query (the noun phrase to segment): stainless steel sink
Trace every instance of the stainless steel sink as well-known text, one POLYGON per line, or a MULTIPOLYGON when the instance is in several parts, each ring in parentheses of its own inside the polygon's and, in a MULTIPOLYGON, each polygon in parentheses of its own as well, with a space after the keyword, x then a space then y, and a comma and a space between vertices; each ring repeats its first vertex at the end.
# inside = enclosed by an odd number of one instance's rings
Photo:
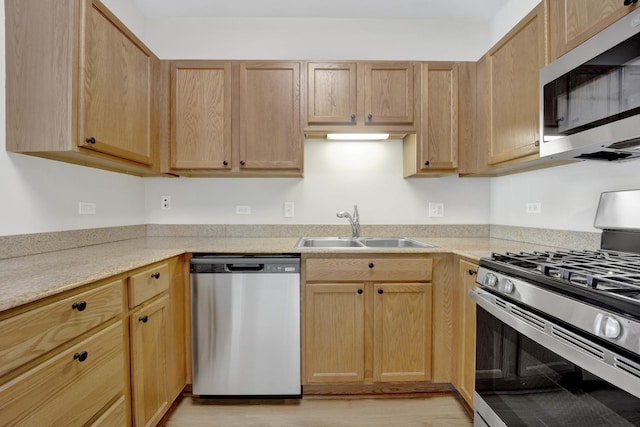
POLYGON ((328 237, 304 237, 299 240, 295 246, 297 248, 309 247, 312 248, 342 248, 349 247, 353 248, 364 247, 364 245, 354 238, 328 237))
POLYGON ((437 246, 432 244, 420 242, 413 239, 398 237, 387 237, 381 238, 371 237, 359 238, 337 237, 302 237, 295 245, 296 248, 383 248, 387 249, 392 248, 432 248, 437 246))
POLYGON ((387 237, 385 238, 361 238, 360 241, 362 243, 367 247, 386 248, 432 248, 437 246, 429 243, 424 243, 413 239, 405 238, 387 237))

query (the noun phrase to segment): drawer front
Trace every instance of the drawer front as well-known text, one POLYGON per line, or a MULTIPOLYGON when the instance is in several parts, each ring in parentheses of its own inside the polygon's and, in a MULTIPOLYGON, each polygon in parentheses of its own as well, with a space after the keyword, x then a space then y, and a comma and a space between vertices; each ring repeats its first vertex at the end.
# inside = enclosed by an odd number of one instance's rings
POLYGON ((169 276, 169 263, 162 263, 129 277, 129 307, 132 308, 157 295, 165 291, 169 288, 170 277, 169 276))
POLYGON ((122 320, 100 331, 78 344, 59 353, 31 370, 0 387, 0 425, 64 426, 71 425, 84 425, 111 401, 119 395, 124 395, 125 381, 123 336, 124 332, 122 320), (74 355, 83 355, 86 351, 86 360, 74 355))
POLYGON ((431 281, 432 273, 432 260, 427 258, 391 257, 360 257, 356 258, 310 258, 306 260, 306 281, 431 281))
POLYGON ((93 427, 122 427, 130 425, 127 412, 127 409, 124 396, 122 396, 114 403, 96 420, 90 425, 93 427))
POLYGON ((6 319, 0 322, 0 376, 86 332, 121 313, 123 308, 122 281, 116 280, 105 285, 6 319))

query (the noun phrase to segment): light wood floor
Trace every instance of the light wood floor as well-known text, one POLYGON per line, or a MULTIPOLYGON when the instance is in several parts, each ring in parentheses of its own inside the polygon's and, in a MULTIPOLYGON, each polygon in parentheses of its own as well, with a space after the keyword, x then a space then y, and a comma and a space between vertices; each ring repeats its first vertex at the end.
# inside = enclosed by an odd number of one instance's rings
POLYGON ((382 426, 423 427, 454 427, 472 426, 471 420, 458 400, 452 396, 438 396, 434 397, 406 399, 402 398, 384 399, 327 400, 305 399, 298 401, 228 403, 223 401, 210 402, 187 397, 182 400, 167 420, 165 427, 217 426, 224 427, 292 427, 357 426, 378 427, 382 426))

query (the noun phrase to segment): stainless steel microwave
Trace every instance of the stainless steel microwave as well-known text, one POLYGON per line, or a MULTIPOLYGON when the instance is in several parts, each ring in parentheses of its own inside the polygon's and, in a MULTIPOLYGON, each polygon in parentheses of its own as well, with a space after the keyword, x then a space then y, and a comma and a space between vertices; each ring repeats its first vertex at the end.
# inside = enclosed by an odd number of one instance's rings
POLYGON ((640 11, 631 13, 569 52, 559 58, 540 71, 540 157, 567 160, 573 159, 584 160, 622 161, 640 158, 640 11))

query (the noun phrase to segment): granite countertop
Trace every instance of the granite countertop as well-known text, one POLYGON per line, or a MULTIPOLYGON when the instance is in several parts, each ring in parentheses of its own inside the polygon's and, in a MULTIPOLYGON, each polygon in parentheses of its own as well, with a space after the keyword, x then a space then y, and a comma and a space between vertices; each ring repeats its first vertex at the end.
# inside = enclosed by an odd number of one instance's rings
POLYGON ((346 248, 336 249, 316 248, 294 248, 298 238, 277 238, 259 237, 247 238, 179 237, 145 237, 116 242, 0 260, 0 311, 4 311, 30 302, 138 268, 171 257, 190 252, 278 254, 285 253, 451 253, 475 260, 494 252, 546 250, 553 250, 557 248, 506 240, 487 238, 443 238, 413 237, 417 240, 434 244, 435 248, 384 249, 380 248, 346 248))

